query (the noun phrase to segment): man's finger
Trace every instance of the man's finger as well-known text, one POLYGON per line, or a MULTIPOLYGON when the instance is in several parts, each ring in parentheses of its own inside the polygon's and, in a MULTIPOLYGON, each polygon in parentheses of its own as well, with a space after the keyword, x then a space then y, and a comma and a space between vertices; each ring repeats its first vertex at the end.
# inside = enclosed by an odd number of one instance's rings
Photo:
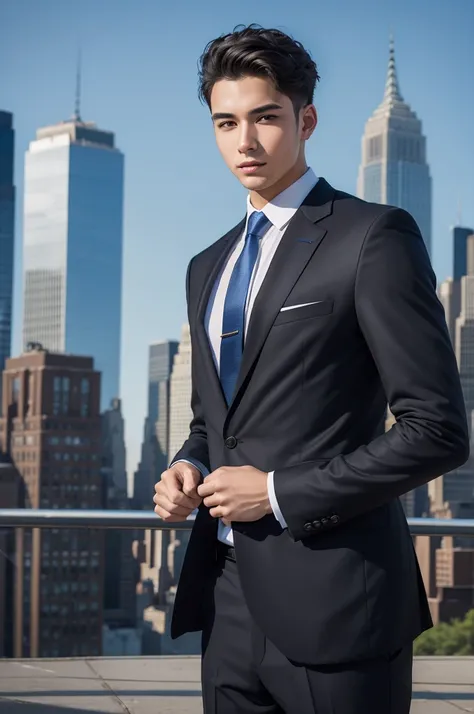
POLYGON ((166 510, 169 514, 185 519, 195 507, 194 505, 189 508, 178 505, 167 498, 166 496, 162 495, 159 499, 157 505, 159 505, 162 509, 166 510))
POLYGON ((214 493, 207 497, 203 500, 204 505, 209 508, 217 506, 219 506, 221 501, 221 497, 218 494, 214 493))
POLYGON ((200 503, 201 499, 199 497, 193 498, 184 494, 180 489, 173 485, 168 485, 166 496, 172 504, 185 508, 192 510, 197 507, 200 503))
POLYGON ((197 491, 197 487, 202 479, 202 475, 194 469, 192 470, 186 470, 183 475, 183 479, 182 488, 183 493, 189 497, 194 498, 198 497, 197 491))
POLYGON ((218 507, 211 508, 209 512, 211 516, 215 518, 219 518, 223 519, 228 517, 228 515, 227 510, 222 508, 221 506, 216 506, 218 507))
POLYGON ((216 488, 216 484, 212 481, 208 481, 204 480, 204 482, 198 486, 197 491, 199 497, 203 498, 211 495, 215 493, 216 488))

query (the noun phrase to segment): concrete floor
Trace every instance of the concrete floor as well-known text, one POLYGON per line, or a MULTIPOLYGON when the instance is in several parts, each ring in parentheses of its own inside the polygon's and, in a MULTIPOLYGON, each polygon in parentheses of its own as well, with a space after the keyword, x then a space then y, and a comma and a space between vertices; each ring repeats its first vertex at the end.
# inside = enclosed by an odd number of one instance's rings
MULTIPOLYGON (((103 714, 202 714, 200 691, 200 657, 178 657, 135 657, 21 660, 0 660, 0 714, 84 714, 92 712, 103 714)), ((463 712, 474 712, 474 658, 464 657, 440 658, 415 658, 414 673, 414 692, 411 714, 459 714, 463 712)))

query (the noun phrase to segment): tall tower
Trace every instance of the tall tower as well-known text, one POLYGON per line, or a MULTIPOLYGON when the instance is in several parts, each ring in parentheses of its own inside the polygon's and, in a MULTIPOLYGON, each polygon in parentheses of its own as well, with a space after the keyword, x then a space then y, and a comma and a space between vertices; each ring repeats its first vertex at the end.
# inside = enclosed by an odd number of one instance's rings
POLYGON ((163 471, 167 469, 168 461, 169 405, 170 380, 174 357, 178 349, 178 341, 165 340, 149 345, 148 398, 148 410, 145 418, 144 431, 140 462, 134 477, 134 504, 136 508, 150 508, 150 496, 163 471))
MULTIPOLYGON (((189 435, 189 427, 193 416, 191 407, 192 385, 191 358, 191 340, 189 324, 185 323, 182 327, 181 338, 178 351, 174 358, 170 389, 170 421, 168 450, 170 461, 175 455, 181 448, 189 435)), ((188 531, 173 532, 174 542, 172 573, 177 583, 181 570, 190 535, 188 531)))
POLYGON ((407 210, 417 221, 429 252, 431 252, 431 178, 426 156, 426 139, 422 132, 422 124, 415 113, 403 99, 399 88, 395 60, 394 42, 391 38, 390 45, 388 70, 384 96, 382 102, 367 121, 362 139, 362 160, 359 170, 357 190, 358 196, 368 201, 396 206, 407 210))
MULTIPOLYGON (((12 307, 13 272, 14 244, 14 220, 15 200, 14 173, 14 140, 13 117, 10 112, 0 111, 0 374, 4 367, 6 359, 10 356, 11 342, 12 307)), ((1 402, 2 388, 0 382, 0 404, 1 402)))
POLYGON ((453 252, 453 279, 456 281, 460 281, 462 277, 469 274, 472 276, 473 272, 468 270, 468 245, 469 239, 474 233, 474 229, 469 227, 464 227, 460 225, 456 225, 452 230, 453 252))
POLYGON ((182 327, 181 339, 178 352, 175 357, 171 376, 170 403, 169 453, 172 459, 182 446, 189 436, 189 426, 192 418, 191 399, 192 386, 191 367, 191 341, 189 325, 185 323, 182 327))
POLYGON ((31 342, 38 342, 51 351, 91 355, 102 374, 102 409, 106 409, 113 398, 119 396, 121 317, 123 185, 124 157, 116 147, 113 132, 100 130, 95 124, 81 120, 79 101, 80 76, 75 111, 70 120, 40 129, 26 154, 25 169, 24 232, 24 313, 23 336, 24 347, 31 342))

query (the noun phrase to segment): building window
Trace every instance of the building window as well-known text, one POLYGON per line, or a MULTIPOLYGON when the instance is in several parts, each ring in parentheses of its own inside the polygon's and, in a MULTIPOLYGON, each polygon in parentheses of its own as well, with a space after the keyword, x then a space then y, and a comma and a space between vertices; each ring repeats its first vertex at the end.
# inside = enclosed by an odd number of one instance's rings
POLYGON ((56 417, 61 414, 67 415, 69 411, 70 389, 70 377, 62 377, 56 376, 53 381, 53 413, 56 417))
POLYGON ((83 378, 81 381, 81 400, 80 413, 83 418, 89 415, 89 408, 90 388, 90 384, 89 379, 83 378))
POLYGON ((69 377, 62 377, 62 414, 68 414, 69 408, 70 383, 69 377))
POLYGON ((16 404, 19 400, 20 388, 20 379, 19 377, 15 377, 12 381, 12 401, 16 404))
POLYGON ((53 384, 53 412, 54 416, 59 415, 60 411, 61 401, 61 377, 54 377, 53 384))

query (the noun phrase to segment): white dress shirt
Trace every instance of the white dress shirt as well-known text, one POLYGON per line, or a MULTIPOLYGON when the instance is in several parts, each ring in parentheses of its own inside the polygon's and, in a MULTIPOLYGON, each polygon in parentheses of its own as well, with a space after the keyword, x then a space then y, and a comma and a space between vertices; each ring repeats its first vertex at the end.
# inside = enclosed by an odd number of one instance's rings
MULTIPOLYGON (((263 207, 262 211, 270 221, 271 225, 260 240, 258 255, 252 274, 246 301, 244 325, 244 342, 252 310, 256 297, 275 253, 289 222, 318 180, 312 169, 308 168, 304 175, 263 207)), ((233 269, 244 247, 248 218, 256 210, 251 203, 249 194, 247 200, 247 220, 244 230, 219 275, 211 293, 206 313, 205 327, 208 335, 215 364, 218 375, 220 368, 220 350, 225 298, 233 269)), ((275 516, 284 529, 287 525, 279 508, 274 489, 273 472, 269 472, 267 482, 268 496, 275 516)), ((218 526, 218 539, 227 544, 234 545, 232 527, 226 525, 220 520, 218 526)), ((205 467, 200 469, 205 477, 208 473, 205 467)))

